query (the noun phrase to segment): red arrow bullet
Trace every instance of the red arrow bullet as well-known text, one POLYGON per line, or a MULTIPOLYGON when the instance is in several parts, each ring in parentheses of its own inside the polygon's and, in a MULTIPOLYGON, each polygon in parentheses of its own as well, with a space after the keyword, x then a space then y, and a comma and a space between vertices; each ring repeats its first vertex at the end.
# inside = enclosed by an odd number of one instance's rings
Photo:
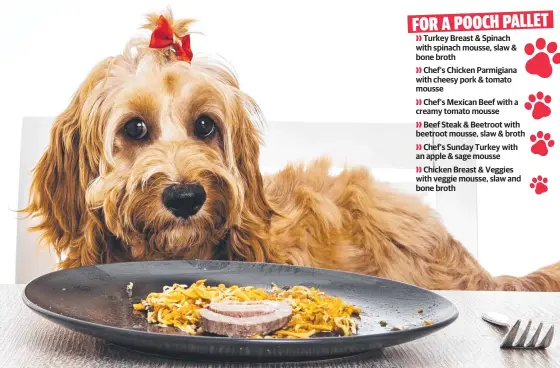
POLYGON ((416 73, 421 73, 422 72, 422 68, 420 67, 416 67, 416 73))
POLYGON ((416 168, 416 172, 419 173, 421 173, 422 172, 422 168, 418 166, 416 168))
POLYGON ((422 39, 421 35, 417 35, 416 37, 416 41, 421 41, 422 39))
POLYGON ((420 99, 416 99, 416 105, 421 105, 422 104, 422 100, 420 99))
POLYGON ((422 150, 422 145, 420 144, 416 144, 416 150, 422 150))
POLYGON ((421 128, 422 126, 422 122, 418 122, 420 121, 416 122, 416 128, 421 128))

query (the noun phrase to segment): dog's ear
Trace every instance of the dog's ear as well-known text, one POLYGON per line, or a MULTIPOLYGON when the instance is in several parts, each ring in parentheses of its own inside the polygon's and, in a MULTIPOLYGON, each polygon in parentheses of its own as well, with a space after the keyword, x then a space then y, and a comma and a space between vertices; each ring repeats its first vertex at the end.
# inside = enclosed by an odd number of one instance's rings
POLYGON ((226 65, 216 60, 200 58, 194 58, 193 63, 196 67, 212 76, 212 78, 231 88, 235 97, 233 104, 229 103, 228 119, 232 122, 228 133, 225 137, 225 147, 228 164, 238 179, 240 188, 231 195, 239 196, 241 200, 240 210, 229 213, 229 245, 228 250, 230 258, 251 261, 269 261, 276 258, 269 248, 265 246, 272 216, 278 215, 268 202, 265 196, 264 184, 259 165, 259 159, 261 139, 259 128, 264 127, 264 119, 259 107, 253 99, 241 91, 238 80, 232 70, 226 65))
POLYGON ((232 258, 239 258, 250 261, 258 261, 263 262, 269 260, 273 256, 267 253, 267 249, 264 245, 269 229, 272 216, 276 214, 265 196, 264 184, 259 165, 259 158, 261 139, 258 127, 263 123, 262 115, 258 106, 251 98, 245 95, 239 104, 235 118, 236 122, 231 133, 231 142, 235 164, 243 186, 243 203, 238 223, 233 226, 230 231, 230 248, 232 258))
POLYGON ((93 121, 100 101, 91 101, 91 92, 105 77, 109 60, 105 60, 96 66, 78 89, 70 104, 63 113, 58 116, 51 130, 49 145, 34 169, 28 207, 20 211, 34 217, 39 217, 40 222, 29 230, 41 232, 41 240, 49 246, 53 246, 59 258, 66 258, 58 264, 63 268, 100 263, 103 238, 100 228, 101 223, 94 212, 86 208, 85 192, 90 181, 98 175, 102 147, 101 128, 97 122, 93 121))

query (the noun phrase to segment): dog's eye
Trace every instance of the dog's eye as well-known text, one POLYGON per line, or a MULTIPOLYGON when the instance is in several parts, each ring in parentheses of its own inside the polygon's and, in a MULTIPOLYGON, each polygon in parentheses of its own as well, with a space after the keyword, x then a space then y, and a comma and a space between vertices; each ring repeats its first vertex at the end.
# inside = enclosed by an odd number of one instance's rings
POLYGON ((133 139, 137 140, 141 139, 145 137, 147 133, 147 127, 144 121, 137 118, 135 118, 128 121, 124 126, 124 131, 127 136, 133 139))
POLYGON ((197 137, 202 138, 207 138, 211 136, 215 133, 215 123, 209 116, 203 115, 196 119, 194 126, 194 131, 197 137))

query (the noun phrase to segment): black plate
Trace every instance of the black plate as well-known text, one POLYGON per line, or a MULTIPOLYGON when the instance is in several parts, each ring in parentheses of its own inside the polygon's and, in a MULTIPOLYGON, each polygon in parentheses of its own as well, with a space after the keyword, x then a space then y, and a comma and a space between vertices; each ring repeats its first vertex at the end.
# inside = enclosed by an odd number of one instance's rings
POLYGON ((39 277, 26 286, 23 297, 27 306, 44 317, 74 330, 95 336, 124 347, 150 353, 190 359, 232 360, 245 359, 304 360, 340 357, 408 342, 430 334, 452 323, 458 316, 458 311, 450 301, 430 291, 395 281, 349 273, 319 269, 272 264, 217 261, 157 261, 110 264, 59 271, 39 277), (133 313, 132 305, 151 292, 161 292, 163 286, 178 283, 189 284, 200 279, 207 279, 207 286, 220 284, 269 288, 272 283, 282 286, 304 285, 314 286, 331 295, 338 296, 362 309, 358 335, 349 337, 320 337, 308 339, 246 339, 206 336, 189 336, 173 328, 162 328, 147 324, 144 317, 133 313), (408 326, 405 331, 388 331, 393 326, 408 326), (130 281, 134 284, 131 294, 125 288, 130 281), (434 325, 424 326, 423 320, 434 320, 434 325), (390 323, 387 327, 380 326, 380 319, 390 323), (417 313, 420 307, 424 313, 417 313))

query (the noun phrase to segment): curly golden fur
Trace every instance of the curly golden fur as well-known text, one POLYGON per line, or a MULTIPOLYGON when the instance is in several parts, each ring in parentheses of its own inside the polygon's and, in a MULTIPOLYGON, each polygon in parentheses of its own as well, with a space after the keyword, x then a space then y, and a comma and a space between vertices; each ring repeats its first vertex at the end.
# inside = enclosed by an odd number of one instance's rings
MULTIPOLYGON (((259 127, 264 121, 256 103, 240 89, 236 77, 223 65, 196 57, 191 64, 176 59, 171 49, 149 49, 144 38, 129 43, 123 54, 100 62, 81 85, 66 110, 57 118, 51 133, 49 146, 35 169, 29 206, 22 211, 41 218, 34 230, 41 232, 44 242, 53 246, 60 258, 59 268, 65 268, 121 261, 161 259, 218 258, 322 267, 379 276, 414 284, 431 289, 535 290, 560 292, 560 262, 519 279, 506 276, 494 278, 447 232, 433 212, 416 198, 396 192, 386 185, 375 181, 366 169, 348 169, 335 177, 329 176, 329 160, 319 160, 307 167, 289 166, 276 175, 263 178, 259 170, 259 127), (199 212, 186 219, 175 217, 162 203, 162 192, 166 187, 179 183, 198 183, 206 190, 207 199, 199 212), (209 139, 199 139, 193 133, 193 121, 202 114, 211 116, 217 125, 217 134, 209 139), (123 132, 123 125, 132 117, 142 118, 150 129, 147 138, 139 141, 129 139, 123 132)), ((171 21, 177 33, 186 34, 191 21, 171 21)), ((153 29, 158 16, 150 15, 146 28, 153 29)))

